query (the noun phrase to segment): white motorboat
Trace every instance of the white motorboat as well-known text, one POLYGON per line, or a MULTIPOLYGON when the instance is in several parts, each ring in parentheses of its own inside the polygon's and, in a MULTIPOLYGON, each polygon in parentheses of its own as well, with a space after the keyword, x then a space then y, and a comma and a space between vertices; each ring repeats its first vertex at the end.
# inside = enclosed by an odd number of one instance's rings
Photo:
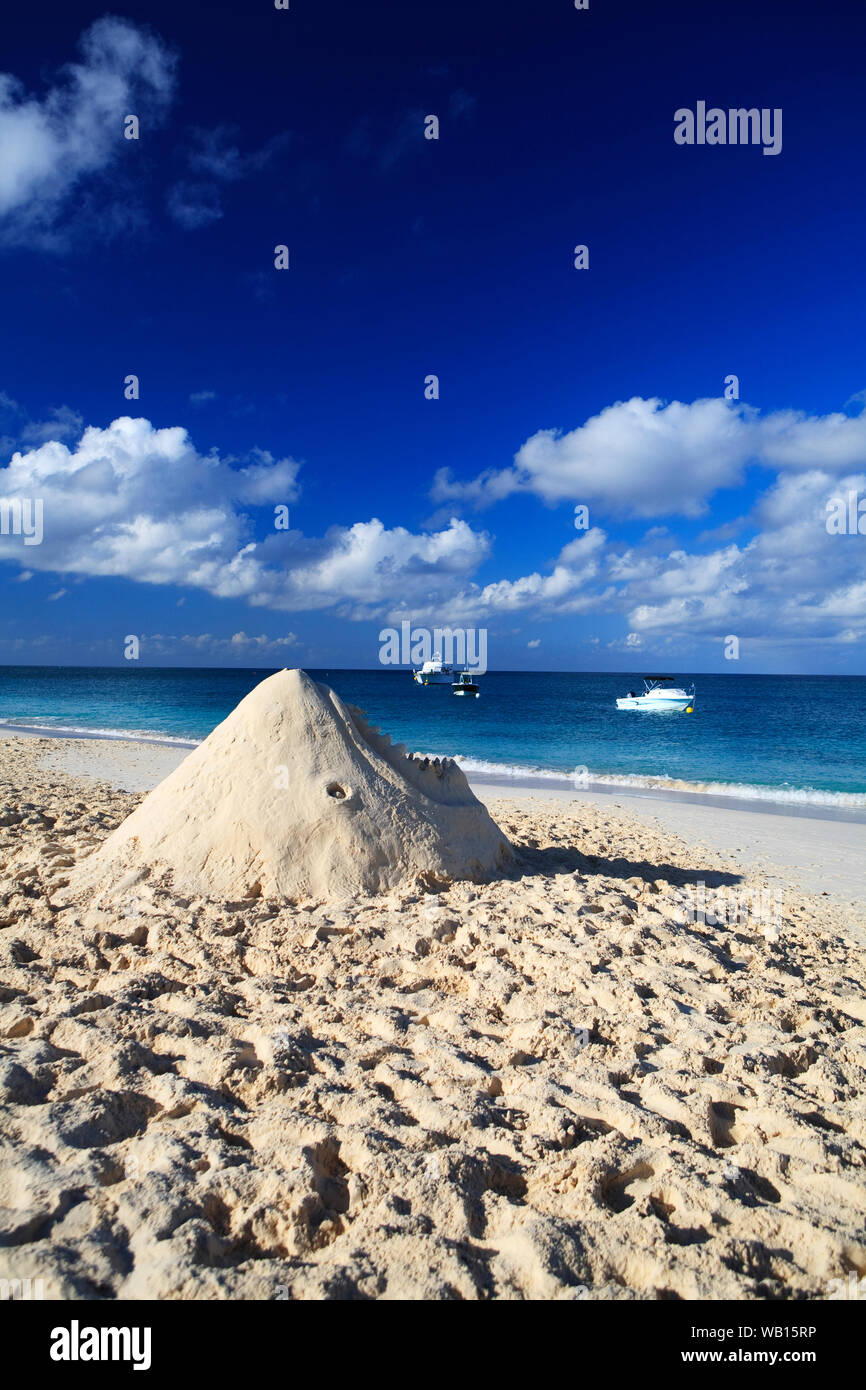
POLYGON ((455 679, 452 683, 452 694, 459 696, 467 696, 477 698, 480 694, 478 685, 474 678, 474 673, 467 671, 462 671, 455 679))
POLYGON ((423 686, 439 684, 451 685, 454 680, 453 669, 451 665, 443 664, 441 654, 436 652, 432 658, 425 661, 419 671, 413 668, 413 680, 423 686))
POLYGON ((668 711, 693 712, 695 693, 694 685, 687 691, 673 684, 673 676, 645 676, 644 681, 644 691, 640 694, 630 690, 629 695, 616 699, 617 709, 628 709, 649 710, 655 712, 668 711))

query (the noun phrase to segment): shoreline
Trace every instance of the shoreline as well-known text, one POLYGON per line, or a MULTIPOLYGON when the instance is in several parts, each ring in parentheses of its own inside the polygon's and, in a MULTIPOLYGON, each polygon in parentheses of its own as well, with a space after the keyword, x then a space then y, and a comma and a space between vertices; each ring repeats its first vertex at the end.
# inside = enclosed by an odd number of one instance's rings
POLYGON ((645 786, 595 781, 590 777, 578 787, 564 776, 560 779, 562 786, 555 785, 553 776, 515 777, 468 771, 463 768, 473 788, 493 786, 506 794, 512 788, 515 795, 529 793, 549 796, 552 801, 562 798, 625 798, 639 802, 674 802, 687 806, 706 806, 752 814, 776 815, 784 817, 836 821, 866 826, 866 806, 862 809, 803 802, 799 803, 753 797, 746 797, 696 790, 692 791, 679 786, 645 786))
MULTIPOLYGON (((766 788, 766 795, 745 796, 690 787, 679 780, 668 785, 643 785, 625 780, 618 782, 604 780, 609 774, 600 774, 597 781, 590 776, 578 787, 569 774, 543 771, 516 774, 468 768, 458 755, 456 759, 473 787, 497 787, 502 795, 545 794, 553 800, 587 796, 607 799, 625 797, 631 800, 653 803, 674 801, 689 806, 705 806, 740 812, 866 825, 866 805, 853 807, 806 801, 785 800, 782 792, 776 800, 772 788, 766 788)), ((174 763, 166 766, 163 776, 202 741, 156 734, 131 734, 118 731, 50 730, 37 726, 0 724, 0 738, 45 738, 57 743, 90 743, 111 747, 127 746, 169 750, 176 755, 174 763)), ((124 790, 150 790, 155 782, 142 787, 123 787, 124 790)), ((423 756, 449 757, 453 755, 424 751, 423 756)))
MULTIPOLYGON (((475 794, 490 807, 499 804, 516 810, 570 815, 581 806, 617 817, 623 812, 657 834, 674 835, 696 847, 741 863, 771 885, 797 884, 805 892, 821 894, 852 907, 858 920, 866 923, 866 816, 833 808, 807 808, 655 789, 600 786, 556 787, 546 778, 520 780, 468 773, 468 779, 475 794)), ((106 783, 117 791, 140 794, 147 793, 174 770, 190 750, 173 743, 115 738, 53 738, 46 738, 39 759, 40 768, 95 783, 106 783)), ((4 741, 19 736, 18 731, 0 728, 4 741)), ((31 744, 34 735, 22 735, 31 744)))

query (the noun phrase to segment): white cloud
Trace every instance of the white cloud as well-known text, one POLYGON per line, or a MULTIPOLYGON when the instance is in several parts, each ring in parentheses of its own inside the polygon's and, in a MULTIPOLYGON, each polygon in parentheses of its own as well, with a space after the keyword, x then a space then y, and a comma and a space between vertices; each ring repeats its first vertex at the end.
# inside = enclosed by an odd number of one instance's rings
MULTIPOLYGON (((321 608, 339 602, 338 615, 361 620, 389 610, 398 602, 402 612, 415 614, 473 573, 490 552, 490 537, 474 532, 464 521, 452 520, 448 527, 438 532, 417 534, 399 526, 389 530, 375 518, 346 528, 331 528, 321 540, 304 540, 290 575, 280 589, 251 601, 277 608, 321 608)), ((269 560, 278 542, 268 540, 262 550, 269 560)))
MULTIPOLYGON (((137 114, 145 129, 152 129, 163 118, 174 90, 174 59, 161 40, 147 30, 121 18, 106 16, 96 21, 80 38, 81 61, 65 66, 42 98, 28 94, 13 75, 0 74, 0 224, 4 239, 56 248, 66 245, 68 228, 62 225, 62 213, 84 180, 104 174, 121 160, 132 144, 124 139, 123 122, 126 115, 137 114)), ((104 205, 100 208, 102 223, 113 221, 104 205)))
POLYGON ((234 659, 246 655, 282 657, 287 649, 296 645, 299 640, 293 632, 276 638, 265 634, 249 635, 242 630, 227 638, 208 633, 180 634, 141 634, 141 653, 147 657, 160 656, 174 656, 192 651, 199 657, 206 655, 234 659))
POLYGON ((254 461, 236 471, 240 482, 238 495, 241 500, 250 504, 287 503, 296 499, 298 493, 296 479, 301 464, 289 457, 276 462, 268 451, 253 449, 249 457, 254 461))
POLYGON ((838 412, 822 416, 811 416, 795 411, 778 411, 756 422, 755 429, 759 444, 759 458, 766 466, 787 469, 819 469, 835 472, 862 467, 866 462, 866 409, 855 416, 847 416, 838 412))
POLYGON ((532 639, 527 642, 527 647, 530 649, 534 649, 539 647, 541 643, 541 639, 532 639))
MULTIPOLYGON (((560 553, 550 573, 544 576, 537 571, 514 580, 501 579, 482 586, 471 584, 448 594, 447 590, 439 594, 435 605, 412 610, 417 621, 447 619, 453 622, 462 621, 479 622, 496 614, 533 610, 543 612, 576 613, 587 611, 597 603, 600 591, 590 582, 598 576, 606 537, 600 528, 592 528, 567 544, 560 553)), ((397 618, 404 610, 395 610, 391 616, 397 618)), ((452 521, 452 527, 464 524, 452 521)))
POLYGON ((291 633, 279 638, 271 638, 265 635, 253 636, 247 634, 242 630, 234 633, 230 640, 231 645, 236 648, 244 648, 248 647, 257 648, 272 647, 276 648, 294 645, 297 640, 296 635, 291 633))
MULTIPOLYGON (((866 471, 842 474, 790 465, 758 499, 732 539, 700 539, 691 550, 661 528, 651 527, 635 545, 616 544, 598 526, 574 535, 545 568, 479 582, 476 576, 491 557, 492 539, 460 519, 421 534, 374 518, 331 528, 322 537, 273 529, 273 507, 297 499, 299 463, 255 449, 242 460, 198 453, 184 428, 155 429, 146 419, 121 418, 105 429, 88 428, 74 447, 55 440, 14 456, 0 475, 0 494, 43 499, 43 542, 24 548, 22 535, 0 535, 0 558, 63 577, 119 577, 152 585, 179 585, 275 612, 326 611, 349 619, 479 624, 525 613, 541 617, 587 614, 623 623, 613 647, 719 638, 731 633, 763 642, 850 644, 866 635, 866 538, 826 533, 827 498, 852 491, 866 497, 866 471)), ((240 632, 227 641, 232 651, 255 654, 276 641, 240 632)), ((802 419, 775 432, 792 451, 802 419)), ((836 461, 845 456, 834 424, 827 452, 836 461)))
POLYGON ((626 652, 644 648, 651 636, 654 649, 699 640, 718 640, 732 633, 758 644, 849 643, 866 637, 866 537, 827 535, 825 506, 829 497, 853 492, 866 497, 866 473, 837 477, 820 470, 786 473, 771 485, 741 524, 754 538, 691 551, 664 537, 651 527, 640 544, 624 547, 608 540, 599 528, 593 528, 564 547, 547 572, 464 587, 446 606, 451 621, 477 622, 522 609, 547 616, 583 614, 621 616, 625 634, 606 643, 609 649, 626 652))
POLYGON ((436 474, 431 492, 435 501, 485 507, 514 493, 532 493, 549 505, 562 501, 591 504, 620 517, 676 515, 695 517, 705 513, 709 498, 720 489, 739 486, 747 463, 754 462, 769 468, 842 470, 866 465, 866 410, 853 417, 837 414, 814 416, 783 410, 763 417, 755 409, 718 398, 665 404, 657 399, 636 398, 610 406, 567 434, 548 428, 537 432, 520 447, 510 468, 486 471, 466 483, 454 480, 446 468, 436 474))
MULTIPOLYGON (((639 579, 632 574, 622 593, 631 626, 642 631, 721 636, 727 634, 799 641, 840 639, 840 625, 866 636, 866 588, 863 537, 827 534, 827 499, 853 491, 866 496, 866 473, 839 478, 815 469, 807 474, 784 474, 759 500, 750 519, 762 528, 746 546, 732 544, 702 555, 673 550, 666 556, 643 557, 639 579)), ((610 572, 622 574, 615 562, 610 572)))
POLYGON ((143 583, 183 585, 276 610, 310 610, 341 605, 345 617, 364 617, 398 601, 427 603, 442 585, 461 585, 489 553, 490 539, 459 520, 438 532, 417 535, 400 526, 389 530, 376 518, 347 527, 333 527, 321 538, 304 537, 298 532, 269 530, 265 540, 255 541, 248 508, 266 507, 272 526, 274 505, 292 502, 297 496, 298 461, 254 449, 240 468, 215 454, 199 455, 184 428, 155 429, 148 420, 122 417, 105 429, 88 428, 74 450, 57 440, 25 453, 16 452, 0 476, 0 491, 10 497, 43 499, 43 543, 24 548, 24 536, 0 535, 0 556, 39 570, 93 577, 122 577, 143 583))

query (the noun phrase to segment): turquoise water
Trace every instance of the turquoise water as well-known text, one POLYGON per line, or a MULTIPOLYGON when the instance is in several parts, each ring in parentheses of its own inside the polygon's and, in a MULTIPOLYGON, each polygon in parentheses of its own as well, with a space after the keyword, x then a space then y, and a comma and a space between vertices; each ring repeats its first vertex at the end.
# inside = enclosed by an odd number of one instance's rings
MULTIPOLYGON (((489 673, 481 678, 481 699, 456 699, 448 686, 418 687, 407 671, 311 671, 411 750, 459 757, 467 770, 520 777, 533 773, 562 778, 583 767, 590 780, 622 785, 687 784, 690 789, 721 791, 748 798, 866 808, 866 678, 672 674, 679 684, 697 683, 694 714, 617 711, 615 697, 639 686, 639 673, 489 673)), ((190 742, 201 740, 269 671, 164 669, 0 667, 0 723, 59 733, 148 736, 190 742)))

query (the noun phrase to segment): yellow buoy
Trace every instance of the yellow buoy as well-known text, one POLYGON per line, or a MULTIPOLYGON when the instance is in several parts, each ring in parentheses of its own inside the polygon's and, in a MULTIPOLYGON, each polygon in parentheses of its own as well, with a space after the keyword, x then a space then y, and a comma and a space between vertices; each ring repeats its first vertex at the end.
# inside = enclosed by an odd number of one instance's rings
POLYGON ((688 713, 692 713, 693 711, 693 706, 687 706, 685 712, 688 713))

